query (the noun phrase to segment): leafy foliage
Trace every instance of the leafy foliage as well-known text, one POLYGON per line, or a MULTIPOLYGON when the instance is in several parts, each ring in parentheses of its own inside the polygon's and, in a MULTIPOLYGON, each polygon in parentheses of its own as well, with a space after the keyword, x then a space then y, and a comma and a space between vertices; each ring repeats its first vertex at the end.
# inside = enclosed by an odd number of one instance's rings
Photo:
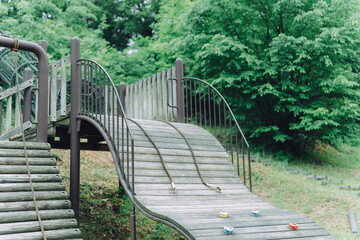
POLYGON ((256 146, 263 146, 267 149, 282 150, 288 153, 312 145, 317 141, 331 142, 339 137, 353 136, 359 122, 359 13, 360 4, 354 0, 259 0, 255 1, 207 0, 172 0, 166 1, 154 0, 150 1, 138 0, 108 1, 88 0, 3 1, 0 5, 1 20, 0 27, 10 34, 32 41, 48 40, 48 51, 51 59, 57 59, 70 53, 69 43, 72 36, 78 35, 82 41, 82 56, 94 59, 105 67, 115 82, 132 82, 173 64, 177 57, 183 58, 189 75, 205 79, 215 85, 225 96, 232 107, 245 133, 256 146), (125 48, 131 39, 134 44, 125 48), (121 52, 116 49, 126 48, 121 52))
POLYGON ((345 136, 357 128, 359 120, 359 27, 358 3, 352 0, 342 1, 336 0, 322 1, 279 0, 239 1, 221 0, 177 1, 173 0, 160 8, 159 38, 155 46, 158 50, 161 58, 173 58, 173 56, 183 56, 191 75, 204 78, 216 85, 227 98, 235 110, 238 119, 244 119, 241 123, 247 135, 251 137, 253 142, 273 149, 291 151, 310 145, 317 140, 331 142, 335 135, 345 136), (182 14, 173 15, 173 12, 178 12, 179 8, 183 8, 182 14), (170 22, 177 26, 166 26, 170 22), (256 119, 256 121, 249 121, 245 119, 256 119))

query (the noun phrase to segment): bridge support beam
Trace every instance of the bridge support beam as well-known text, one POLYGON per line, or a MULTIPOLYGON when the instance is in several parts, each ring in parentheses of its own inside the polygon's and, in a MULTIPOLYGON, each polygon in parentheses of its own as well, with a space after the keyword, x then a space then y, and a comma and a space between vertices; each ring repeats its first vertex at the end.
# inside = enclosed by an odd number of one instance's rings
POLYGON ((71 165, 70 172, 70 198, 75 215, 77 220, 79 216, 79 203, 80 169, 80 142, 78 128, 78 122, 77 118, 80 112, 81 105, 81 90, 80 67, 78 61, 80 58, 80 41, 78 37, 73 37, 71 41, 71 98, 70 131, 70 151, 71 149, 70 156, 71 165))
POLYGON ((185 118, 184 99, 184 69, 183 60, 179 58, 175 60, 176 76, 176 80, 177 78, 176 85, 176 93, 177 113, 177 122, 183 123, 185 122, 185 118))

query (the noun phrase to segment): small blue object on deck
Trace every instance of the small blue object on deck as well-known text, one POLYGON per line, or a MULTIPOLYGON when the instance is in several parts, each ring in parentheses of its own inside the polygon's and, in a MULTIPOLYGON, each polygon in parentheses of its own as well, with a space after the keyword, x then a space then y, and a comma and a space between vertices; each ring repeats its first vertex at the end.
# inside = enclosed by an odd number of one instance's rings
POLYGON ((260 211, 252 211, 251 213, 253 216, 258 217, 260 215, 260 211))
POLYGON ((225 226, 224 228, 224 232, 229 235, 231 235, 233 231, 233 227, 229 226, 225 226))

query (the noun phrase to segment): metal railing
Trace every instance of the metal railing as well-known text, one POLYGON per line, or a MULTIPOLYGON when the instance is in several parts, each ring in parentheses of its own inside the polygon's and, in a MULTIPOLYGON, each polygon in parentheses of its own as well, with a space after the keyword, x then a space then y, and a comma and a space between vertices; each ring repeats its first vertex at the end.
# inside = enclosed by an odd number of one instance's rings
POLYGON ((81 102, 80 115, 85 116, 94 120, 104 129, 114 148, 114 152, 119 162, 115 163, 119 165, 124 180, 131 191, 130 199, 133 197, 135 185, 134 184, 134 157, 133 155, 134 141, 129 125, 128 121, 124 112, 117 89, 107 72, 96 62, 88 59, 79 59, 82 85, 81 90, 81 102))
POLYGON ((241 171, 244 185, 246 185, 247 179, 249 180, 250 191, 252 191, 251 171, 250 152, 249 145, 231 109, 227 102, 217 89, 202 79, 186 77, 188 78, 184 78, 185 116, 185 122, 197 125, 206 129, 216 137, 220 142, 229 155, 233 164, 236 167, 238 176, 241 177, 241 171), (242 160, 242 164, 240 163, 240 159, 242 160))

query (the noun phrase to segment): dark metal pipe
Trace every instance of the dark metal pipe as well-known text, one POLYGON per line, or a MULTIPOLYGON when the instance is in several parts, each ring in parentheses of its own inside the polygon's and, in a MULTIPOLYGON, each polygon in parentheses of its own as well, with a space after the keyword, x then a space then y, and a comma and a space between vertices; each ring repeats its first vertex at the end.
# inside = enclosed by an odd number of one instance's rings
POLYGON ((80 155, 79 136, 77 122, 77 118, 80 112, 81 96, 81 86, 80 71, 80 67, 77 62, 80 58, 80 41, 78 37, 73 37, 71 41, 71 108, 70 117, 71 121, 70 125, 71 129, 70 141, 71 148, 70 146, 71 152, 70 154, 71 158, 70 181, 70 198, 75 215, 77 220, 79 216, 79 195, 80 173, 80 155))
MULTIPOLYGON (((19 45, 18 50, 29 51, 33 53, 37 56, 38 60, 38 71, 39 87, 38 110, 38 118, 37 137, 37 141, 42 142, 47 142, 48 126, 48 111, 44 111, 48 109, 48 75, 49 71, 48 66, 48 58, 46 52, 39 44, 34 43, 26 41, 18 40, 19 45)), ((11 38, 4 37, 0 37, 0 46, 10 48, 14 48, 15 44, 15 39, 11 38)))

